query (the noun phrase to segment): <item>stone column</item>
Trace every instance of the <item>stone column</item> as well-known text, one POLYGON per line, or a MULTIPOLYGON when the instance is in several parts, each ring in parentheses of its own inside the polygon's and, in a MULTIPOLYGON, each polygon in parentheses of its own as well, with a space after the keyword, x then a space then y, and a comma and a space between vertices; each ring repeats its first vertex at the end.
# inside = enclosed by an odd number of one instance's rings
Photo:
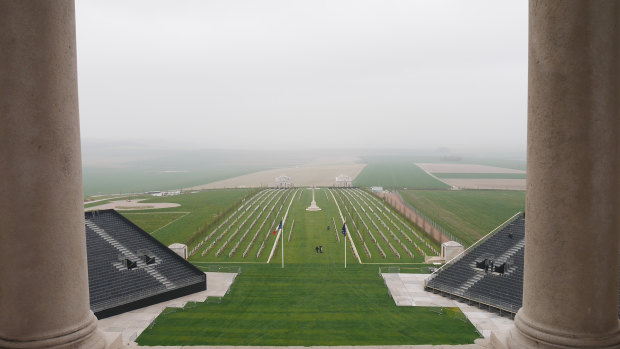
POLYGON ((97 329, 97 320, 89 308, 89 296, 85 239, 78 108, 74 4, 72 0, 37 1, 17 0, 1 0, 0 8, 0 348, 101 348, 106 345, 102 334, 97 329))
POLYGON ((505 338, 508 348, 620 348, 620 327, 618 317, 618 291, 620 226, 620 116, 619 111, 620 1, 531 0, 529 12, 529 82, 525 266, 523 306, 515 317, 515 325, 505 338))

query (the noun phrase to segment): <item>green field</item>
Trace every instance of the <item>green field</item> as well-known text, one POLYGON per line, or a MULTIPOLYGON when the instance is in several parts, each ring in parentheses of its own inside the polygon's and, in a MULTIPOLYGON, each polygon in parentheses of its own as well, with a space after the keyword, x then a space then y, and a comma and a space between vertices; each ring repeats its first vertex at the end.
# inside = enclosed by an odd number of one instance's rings
MULTIPOLYGON (((217 229, 207 231, 206 240, 189 260, 205 269, 218 265, 241 265, 242 271, 221 303, 204 302, 180 311, 161 314, 150 328, 146 329, 137 340, 140 345, 269 345, 277 346, 352 345, 464 344, 473 342, 479 335, 473 326, 457 308, 397 307, 378 274, 379 262, 395 263, 403 268, 417 269, 423 267, 420 254, 416 251, 413 259, 406 255, 401 246, 382 224, 380 229, 401 255, 400 260, 387 248, 382 238, 377 238, 389 256, 382 258, 375 251, 371 259, 360 250, 361 241, 352 221, 348 222, 349 232, 365 264, 360 264, 352 252, 351 243, 347 243, 347 269, 344 268, 344 236, 339 233, 342 225, 336 204, 343 210, 346 205, 359 226, 376 212, 393 232, 400 235, 404 244, 413 250, 415 246, 404 238, 397 225, 407 234, 411 231, 370 195, 360 190, 334 190, 320 189, 316 191, 316 201, 322 211, 310 212, 305 210, 311 202, 310 190, 264 190, 250 198, 217 229), (291 203, 284 229, 284 257, 285 268, 281 268, 281 244, 277 248, 273 259, 270 264, 265 264, 276 237, 271 233, 291 203), (256 253, 264 241, 268 246, 259 258, 256 253), (314 248, 318 245, 323 245, 323 253, 317 253, 314 248), (258 238, 251 242, 257 230, 258 238), (250 245, 247 256, 242 255, 250 245), (377 260, 378 264, 366 263, 377 260), (206 253, 202 253, 213 244, 206 253)), ((426 250, 427 246, 412 233, 410 237, 426 250)))
POLYGON ((462 344, 471 343, 480 336, 458 308, 396 307, 374 266, 351 265, 345 270, 340 264, 328 263, 291 264, 282 269, 277 265, 243 265, 243 271, 221 303, 200 303, 194 308, 159 316, 152 327, 144 331, 137 341, 140 345, 210 345, 299 346, 450 344, 462 344))
POLYGON ((132 195, 130 196, 107 196, 95 197, 91 198, 91 200, 95 200, 97 202, 85 202, 84 207, 85 209, 97 206, 106 204, 112 201, 122 200, 126 198, 137 199, 150 197, 145 195, 134 196, 136 195, 132 195))
POLYGON ((415 262, 423 262, 425 255, 437 255, 439 248, 436 243, 415 228, 409 221, 398 214, 390 207, 372 195, 359 189, 353 190, 334 190, 340 206, 347 221, 354 241, 358 248, 359 253, 364 263, 376 263, 391 262, 402 263, 406 261, 415 262))
POLYGON ((524 211, 525 203, 525 192, 519 191, 486 191, 474 190, 452 191, 406 190, 399 191, 404 200, 468 245, 472 244, 519 211, 524 211))
POLYGON ((201 228, 217 219, 225 210, 253 191, 249 189, 218 189, 216 190, 207 190, 191 194, 163 197, 151 197, 141 202, 146 203, 164 202, 181 204, 179 207, 149 210, 121 211, 119 212, 156 238, 166 246, 176 242, 185 243, 201 228))
POLYGON ((101 194, 122 193, 135 193, 156 190, 167 190, 184 188, 204 184, 245 174, 261 169, 261 166, 256 168, 240 169, 235 168, 229 169, 221 169, 197 170, 185 172, 167 172, 149 168, 83 168, 83 188, 85 196, 101 194))
MULTIPOLYGON (((437 254, 438 246, 415 228, 397 213, 375 197, 359 189, 340 190, 336 189, 316 189, 316 200, 322 210, 309 215, 305 209, 309 206, 312 198, 310 190, 282 190, 268 189, 260 192, 246 202, 244 206, 226 221, 204 233, 202 239, 189 247, 194 262, 266 262, 274 242, 273 231, 285 214, 290 204, 290 211, 284 225, 285 239, 294 248, 306 245, 306 250, 287 256, 291 263, 313 263, 316 255, 313 247, 322 245, 326 251, 340 250, 344 251, 344 239, 339 233, 342 226, 341 212, 347 221, 353 242, 362 262, 367 263, 422 263, 426 254, 437 254), (302 233, 309 230, 320 232, 319 236, 302 233)), ((348 255, 349 262, 359 262, 351 251, 348 255)), ((280 250, 277 249, 274 258, 281 259, 280 250)))
POLYGON ((120 143, 108 142, 95 146, 87 146, 83 148, 83 187, 85 196, 118 193, 134 193, 155 190, 167 190, 191 187, 267 169, 281 168, 306 164, 324 156, 323 151, 273 150, 191 149, 173 149, 144 147, 120 143))
POLYGON ((182 218, 191 212, 161 212, 157 213, 147 212, 128 212, 126 211, 121 214, 131 220, 135 224, 142 228, 145 231, 151 234, 157 232, 173 222, 182 218))
POLYGON ((435 176, 439 178, 447 178, 445 179, 454 178, 458 178, 477 179, 481 178, 488 179, 486 178, 493 179, 526 179, 526 173, 434 173, 435 176))
POLYGON ((360 187, 381 186, 385 188, 399 188, 422 189, 450 189, 448 185, 435 179, 413 163, 407 161, 394 159, 382 161, 374 160, 367 165, 354 180, 353 185, 360 187))
POLYGON ((459 162, 453 162, 456 163, 460 163, 477 164, 491 166, 521 170, 526 171, 526 161, 523 155, 518 155, 514 158, 487 158, 467 157, 463 158, 463 160, 459 162))

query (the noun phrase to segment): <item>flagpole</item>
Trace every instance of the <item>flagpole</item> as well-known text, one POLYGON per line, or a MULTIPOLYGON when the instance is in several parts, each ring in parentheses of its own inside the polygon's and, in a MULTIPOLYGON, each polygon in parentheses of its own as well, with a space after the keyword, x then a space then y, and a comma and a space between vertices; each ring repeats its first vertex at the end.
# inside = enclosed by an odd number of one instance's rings
POLYGON ((346 270, 346 243, 347 237, 345 233, 344 240, 344 267, 346 270))
POLYGON ((283 238, 284 232, 283 225, 281 231, 282 241, 281 239, 282 243, 282 268, 284 268, 284 243, 283 238))

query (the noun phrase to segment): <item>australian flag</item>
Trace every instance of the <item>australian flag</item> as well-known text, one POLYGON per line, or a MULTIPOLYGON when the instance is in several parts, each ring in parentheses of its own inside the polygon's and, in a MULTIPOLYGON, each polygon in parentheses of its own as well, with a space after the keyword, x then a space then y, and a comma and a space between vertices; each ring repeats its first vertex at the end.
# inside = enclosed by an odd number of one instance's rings
POLYGON ((343 225, 342 229, 342 233, 345 237, 346 235, 346 230, 347 232, 346 227, 346 221, 343 225))
POLYGON ((282 229, 282 220, 281 220, 277 228, 273 231, 273 235, 276 235, 277 231, 281 229, 282 229))

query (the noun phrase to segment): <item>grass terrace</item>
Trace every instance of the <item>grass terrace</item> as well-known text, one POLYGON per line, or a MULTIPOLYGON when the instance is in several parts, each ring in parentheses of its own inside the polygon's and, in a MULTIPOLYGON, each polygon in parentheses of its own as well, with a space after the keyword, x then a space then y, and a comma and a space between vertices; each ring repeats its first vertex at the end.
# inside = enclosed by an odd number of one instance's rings
POLYGON ((397 307, 387 292, 375 266, 352 264, 346 270, 338 263, 289 264, 283 269, 278 265, 242 265, 243 273, 238 277, 229 294, 224 297, 221 303, 202 302, 195 307, 159 316, 151 328, 147 328, 137 340, 140 345, 250 345, 261 346, 374 345, 451 344, 472 343, 479 335, 473 326, 458 308, 397 307))

